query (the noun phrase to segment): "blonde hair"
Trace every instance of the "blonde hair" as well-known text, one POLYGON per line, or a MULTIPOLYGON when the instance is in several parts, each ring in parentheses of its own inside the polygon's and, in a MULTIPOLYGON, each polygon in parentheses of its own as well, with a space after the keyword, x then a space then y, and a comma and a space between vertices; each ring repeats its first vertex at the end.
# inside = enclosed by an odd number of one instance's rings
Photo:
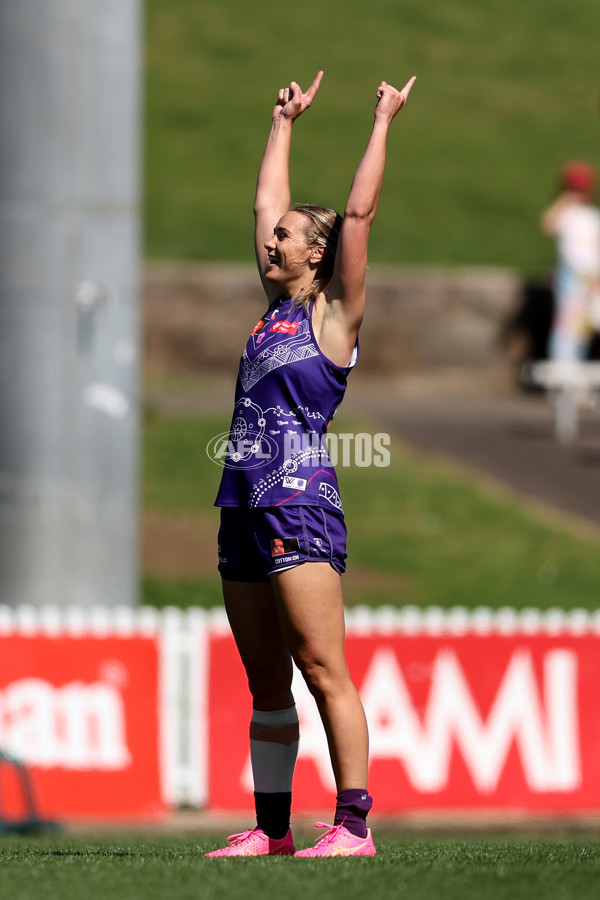
POLYGON ((333 274, 337 245, 343 218, 335 210, 311 204, 296 204, 290 210, 299 213, 306 219, 305 234, 308 245, 323 247, 326 251, 317 269, 313 282, 301 291, 295 301, 295 305, 299 305, 307 309, 322 291, 326 290, 333 274))

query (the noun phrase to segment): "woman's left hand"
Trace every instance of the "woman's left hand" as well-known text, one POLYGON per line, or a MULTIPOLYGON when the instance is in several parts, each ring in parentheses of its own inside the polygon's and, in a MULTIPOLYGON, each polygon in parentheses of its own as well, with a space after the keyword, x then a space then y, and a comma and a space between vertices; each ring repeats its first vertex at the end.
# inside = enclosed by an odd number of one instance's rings
POLYGON ((383 80, 377 90, 378 102, 375 109, 375 118, 384 118, 390 123, 396 115, 405 105, 416 78, 416 76, 411 77, 402 90, 398 90, 383 80))

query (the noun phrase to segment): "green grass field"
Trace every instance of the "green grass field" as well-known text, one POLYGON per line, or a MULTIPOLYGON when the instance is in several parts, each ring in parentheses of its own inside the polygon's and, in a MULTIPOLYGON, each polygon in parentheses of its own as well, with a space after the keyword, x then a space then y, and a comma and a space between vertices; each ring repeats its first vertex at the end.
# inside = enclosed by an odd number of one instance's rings
POLYGON ((79 900, 84 897, 96 900, 163 900, 166 896, 182 900, 222 898, 229 900, 262 900, 273 897, 303 900, 308 897, 351 900, 369 896, 382 900, 396 900, 404 897, 418 900, 542 900, 596 900, 600 875, 600 840, 588 838, 443 838, 386 837, 378 839, 378 855, 373 859, 333 860, 308 860, 277 858, 238 860, 204 860, 201 854, 219 843, 220 838, 83 838, 23 839, 4 838, 0 843, 0 895, 11 900, 79 900))
MULTIPOLYGON (((408 106, 392 134, 386 183, 372 241, 371 262, 415 264, 500 264, 534 272, 551 264, 554 248, 538 234, 537 217, 553 191, 557 169, 569 157, 600 159, 600 125, 594 0, 567 5, 556 0, 490 0, 486 4, 375 0, 367 5, 307 0, 297 12, 268 0, 258 7, 243 0, 146 0, 145 232, 147 257, 248 262, 251 258, 252 202, 256 172, 265 141, 277 87, 294 78, 305 84, 321 66, 326 75, 314 107, 295 129, 292 169, 294 198, 342 206, 353 170, 368 135, 376 86, 381 78, 398 83, 414 72, 419 76, 408 106)), ((512 498, 494 493, 474 480, 415 456, 394 438, 391 468, 339 471, 350 526, 350 569, 345 581, 347 603, 586 608, 596 607, 598 541, 534 514, 512 498)), ((166 419, 159 416, 146 422, 144 506, 167 517, 189 516, 213 536, 218 518, 211 506, 220 473, 203 454, 208 439, 229 423, 197 417, 166 419)), ((152 604, 219 604, 220 592, 212 561, 193 576, 162 578, 146 572, 143 598, 152 604)))
POLYGON ((419 77, 409 103, 392 133, 386 182, 371 247, 371 261, 395 264, 494 264, 535 272, 553 259, 553 247, 538 234, 538 214, 553 192, 559 166, 574 156, 600 162, 600 129, 595 0, 566 4, 557 0, 489 0, 485 3, 408 0, 371 0, 367 7, 338 0, 306 0, 296 11, 269 0, 258 5, 242 0, 146 0, 145 230, 147 256, 154 259, 251 260, 252 194, 277 89, 294 78, 304 86, 321 67, 326 75, 314 107, 295 130, 292 164, 293 199, 342 207, 369 130, 376 86, 382 78, 399 85, 412 73, 419 77))
MULTIPOLYGON (((438 606, 572 608, 598 608, 598 558, 600 538, 583 534, 559 519, 543 516, 515 498, 443 463, 419 455, 405 447, 398 435, 391 435, 391 465, 386 468, 337 468, 349 527, 349 569, 343 580, 346 604, 438 606)), ((145 436, 144 504, 147 510, 159 511, 167 517, 187 516, 203 524, 203 532, 211 535, 212 546, 203 548, 207 563, 197 578, 185 580, 145 578, 144 602, 162 606, 167 604, 212 606, 221 603, 219 579, 215 571, 217 512, 212 506, 221 471, 207 456, 205 448, 211 437, 226 430, 229 418, 193 416, 153 416, 146 423, 145 436)), ((369 431, 368 423, 350 421, 341 414, 336 419, 337 431, 369 431)))

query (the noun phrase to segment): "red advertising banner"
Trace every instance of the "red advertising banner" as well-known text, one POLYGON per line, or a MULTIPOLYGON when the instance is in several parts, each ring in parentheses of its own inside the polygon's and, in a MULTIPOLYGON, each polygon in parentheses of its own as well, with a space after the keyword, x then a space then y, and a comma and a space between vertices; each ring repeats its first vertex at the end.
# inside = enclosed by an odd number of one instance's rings
MULTIPOLYGON (((377 813, 399 813, 417 810, 448 811, 487 810, 567 814, 600 810, 600 706, 598 702, 600 678, 600 635, 588 631, 584 633, 402 634, 349 633, 346 658, 365 707, 370 729, 370 787, 377 813)), ((231 638, 218 633, 210 638, 209 685, 209 806, 214 809, 240 810, 252 807, 252 787, 247 738, 251 707, 244 674, 231 638)), ((301 728, 300 749, 294 784, 294 808, 298 811, 330 809, 335 792, 322 726, 313 700, 298 675, 294 687, 301 728)))
MULTIPOLYGON (((0 748, 23 761, 31 773, 39 815, 49 818, 73 817, 154 818, 166 810, 161 794, 159 763, 159 666, 157 637, 136 636, 119 637, 10 634, 0 637, 0 748)), ((11 766, 2 765, 2 814, 8 818, 24 815, 20 788, 11 766)))
MULTIPOLYGON (((421 610, 357 610, 348 618, 347 659, 366 711, 370 730, 370 787, 378 814, 483 812, 573 815, 600 812, 600 612, 421 610)), ((252 810, 253 800, 248 733, 252 707, 245 676, 222 610, 111 611, 37 612, 0 608, 0 750, 24 761, 32 777, 40 817, 52 819, 145 819, 158 817, 181 804, 219 810, 252 810)), ((293 686, 302 730, 294 787, 294 810, 304 813, 331 810, 335 791, 323 728, 314 702, 298 672, 293 686)), ((26 812, 18 772, 11 763, 0 763, 0 817, 22 818, 26 812)))

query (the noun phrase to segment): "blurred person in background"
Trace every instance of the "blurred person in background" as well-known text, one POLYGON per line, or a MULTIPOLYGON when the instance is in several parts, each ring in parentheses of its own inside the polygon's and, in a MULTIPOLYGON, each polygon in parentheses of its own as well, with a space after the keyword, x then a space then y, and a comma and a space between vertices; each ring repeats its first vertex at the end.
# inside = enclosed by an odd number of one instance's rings
POLYGON ((548 354, 552 360, 569 361, 585 360, 594 331, 600 326, 600 212, 595 201, 597 177, 594 168, 585 162, 574 161, 565 165, 560 174, 558 195, 540 217, 541 231, 556 241, 558 259, 554 282, 555 309, 549 341, 548 354))

